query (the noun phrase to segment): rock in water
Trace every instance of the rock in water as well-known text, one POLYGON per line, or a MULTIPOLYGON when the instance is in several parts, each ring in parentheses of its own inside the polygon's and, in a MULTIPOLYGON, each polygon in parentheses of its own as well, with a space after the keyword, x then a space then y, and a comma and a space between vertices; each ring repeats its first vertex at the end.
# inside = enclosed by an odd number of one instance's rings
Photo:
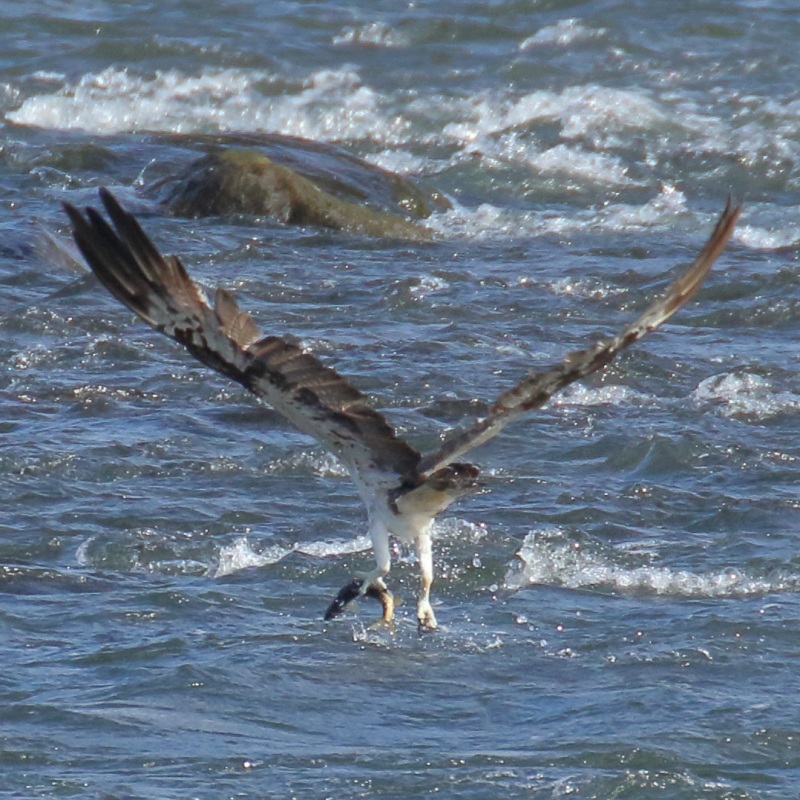
POLYGON ((405 179, 334 149, 309 149, 295 147, 292 153, 295 163, 291 166, 277 161, 254 148, 235 147, 216 150, 196 160, 175 176, 163 179, 151 188, 158 192, 160 202, 176 215, 191 217, 233 214, 248 214, 268 216, 286 224, 309 225, 359 232, 371 236, 426 241, 432 238, 432 231, 412 221, 429 215, 434 209, 449 207, 447 201, 436 193, 426 194, 405 179), (308 154, 308 169, 301 170, 295 164, 302 161, 302 154, 308 154))

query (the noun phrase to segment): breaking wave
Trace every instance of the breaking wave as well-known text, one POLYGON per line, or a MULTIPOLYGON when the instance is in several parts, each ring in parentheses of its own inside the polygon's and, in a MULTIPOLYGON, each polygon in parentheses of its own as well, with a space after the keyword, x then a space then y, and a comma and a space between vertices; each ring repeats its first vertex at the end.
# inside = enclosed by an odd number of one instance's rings
MULTIPOLYGON (((690 213, 685 195, 670 183, 682 179, 674 164, 694 164, 700 177, 720 159, 747 170, 749 177, 796 174, 800 151, 794 132, 797 103, 781 104, 768 97, 749 97, 746 125, 724 107, 702 107, 692 96, 645 88, 618 88, 589 83, 523 93, 513 88, 460 95, 430 87, 408 91, 374 86, 356 67, 317 70, 300 77, 261 69, 207 67, 195 73, 172 69, 143 72, 111 66, 71 81, 57 73, 17 88, 7 119, 17 125, 108 134, 139 131, 192 134, 269 132, 323 141, 355 144, 359 155, 391 171, 428 177, 477 169, 488 177, 484 204, 454 205, 452 212, 435 214, 430 226, 442 233, 474 238, 556 234, 562 236, 593 229, 626 232, 674 224, 676 219, 690 213), (588 192, 593 205, 565 213, 537 202, 542 192, 588 192), (511 192, 533 200, 517 208, 505 207, 491 186, 502 187, 508 179, 516 183, 511 192)), ((771 206, 761 219, 745 219, 734 236, 741 245, 760 250, 782 249, 798 243, 800 231, 791 213, 781 214, 771 206)), ((382 23, 365 23, 343 29, 332 41, 338 47, 406 48, 404 36, 382 23)), ((520 52, 543 46, 569 46, 572 42, 605 36, 604 31, 586 28, 574 19, 565 19, 522 40, 520 52)), ((718 187, 719 174, 708 173, 718 187)), ((470 179, 455 176, 459 186, 470 179)))
POLYGON ((390 120, 381 112, 379 94, 361 83, 357 74, 350 70, 322 70, 312 74, 303 82, 293 85, 268 72, 233 69, 207 69, 197 75, 189 75, 177 70, 159 70, 151 75, 137 75, 126 69, 109 67, 100 72, 86 74, 74 84, 66 84, 54 92, 30 97, 7 116, 13 123, 47 128, 84 130, 108 134, 129 131, 157 131, 183 133, 279 131, 284 134, 322 140, 370 138, 377 130, 384 133, 391 128, 390 120))
POLYGON ((752 373, 724 373, 707 378, 701 382, 692 394, 692 398, 699 403, 712 403, 723 416, 748 418, 756 420, 764 420, 785 413, 791 413, 800 410, 800 394, 789 391, 776 390, 768 379, 752 373))
POLYGON ((208 571, 212 577, 218 578, 227 576, 245 569, 268 566, 279 562, 294 552, 316 558, 324 558, 363 552, 371 548, 371 542, 368 536, 364 535, 353 539, 299 543, 286 546, 272 545, 255 550, 247 537, 237 538, 232 544, 220 547, 218 563, 208 571))
POLYGON ((534 584, 557 585, 572 589, 603 588, 622 592, 641 591, 664 595, 698 597, 735 597, 796 590, 800 587, 800 575, 787 574, 769 578, 755 577, 737 569, 725 569, 715 572, 698 573, 655 566, 627 566, 614 562, 610 556, 576 542, 558 530, 544 529, 529 532, 515 555, 515 562, 506 570, 505 585, 509 590, 518 590, 534 584))

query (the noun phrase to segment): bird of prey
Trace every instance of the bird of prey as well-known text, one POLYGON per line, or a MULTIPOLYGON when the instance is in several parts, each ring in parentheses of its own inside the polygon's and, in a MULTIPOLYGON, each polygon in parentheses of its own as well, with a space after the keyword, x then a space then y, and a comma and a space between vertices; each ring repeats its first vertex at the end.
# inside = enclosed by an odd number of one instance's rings
POLYGON ((367 509, 369 531, 376 561, 375 570, 356 577, 342 588, 325 612, 325 620, 339 615, 350 601, 364 594, 381 601, 383 621, 392 622, 395 602, 383 579, 390 570, 390 536, 416 547, 421 577, 417 605, 419 631, 436 630, 437 624, 429 596, 433 577, 431 534, 433 522, 451 503, 477 486, 478 468, 460 460, 466 453, 498 434, 508 423, 541 406, 559 390, 605 367, 619 352, 665 322, 695 294, 732 233, 741 209, 729 201, 710 237, 694 261, 656 301, 615 336, 568 355, 561 363, 529 374, 494 400, 486 415, 449 434, 437 451, 423 455, 397 435, 383 415, 369 406, 367 398, 346 379, 309 352, 279 336, 264 336, 253 320, 227 291, 218 287, 211 303, 176 256, 163 256, 142 229, 133 215, 122 208, 109 190, 100 189, 100 197, 112 224, 90 206, 82 212, 66 203, 75 241, 89 266, 109 291, 152 327, 182 344, 200 361, 235 380, 332 453, 347 468, 367 509))

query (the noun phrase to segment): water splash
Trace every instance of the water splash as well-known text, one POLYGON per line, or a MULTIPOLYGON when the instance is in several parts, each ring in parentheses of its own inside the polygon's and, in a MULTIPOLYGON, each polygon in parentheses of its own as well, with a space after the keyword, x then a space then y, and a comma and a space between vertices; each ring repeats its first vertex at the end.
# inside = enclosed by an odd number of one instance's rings
POLYGON ((289 545, 271 545, 256 551, 247 537, 239 537, 232 543, 220 548, 218 562, 208 573, 213 577, 218 578, 227 576, 246 569, 262 567, 276 564, 292 553, 298 553, 316 558, 324 558, 361 552, 371 548, 371 540, 365 535, 353 539, 333 541, 323 541, 300 543, 289 545))
POLYGON ((513 591, 535 584, 556 585, 574 589, 583 589, 600 587, 622 592, 641 591, 664 595, 696 597, 738 597, 785 591, 796 591, 800 586, 800 576, 787 574, 768 579, 751 576, 738 569, 724 569, 717 572, 698 573, 655 566, 629 566, 615 561, 613 553, 605 553, 574 540, 560 530, 548 528, 532 531, 525 538, 505 576, 505 587, 513 591))
POLYGON ((286 457, 274 460, 267 465, 266 469, 268 473, 278 475, 311 474, 318 477, 327 477, 341 478, 348 477, 347 468, 333 455, 324 451, 312 450, 296 452, 286 457))

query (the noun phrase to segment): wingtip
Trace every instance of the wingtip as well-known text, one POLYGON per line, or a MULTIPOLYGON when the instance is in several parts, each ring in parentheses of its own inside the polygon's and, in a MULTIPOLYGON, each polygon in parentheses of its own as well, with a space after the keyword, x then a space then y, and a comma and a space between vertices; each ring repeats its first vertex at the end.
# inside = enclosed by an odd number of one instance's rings
MULTIPOLYGON (((79 229, 83 228, 86 224, 102 218, 94 208, 90 206, 86 206, 83 212, 74 204, 64 200, 61 203, 62 207, 67 215, 73 228, 73 233, 77 234, 79 229)), ((98 188, 98 194, 103 205, 113 219, 115 217, 125 213, 121 206, 114 196, 112 192, 105 187, 98 188)))
POLYGON ((69 219, 74 230, 81 225, 84 221, 82 214, 75 206, 67 201, 62 201, 62 206, 69 219))
POLYGON ((718 224, 721 228, 723 226, 728 229, 726 238, 730 236, 742 213, 744 208, 744 203, 743 199, 735 197, 732 193, 728 193, 726 201, 726 205, 720 217, 718 224))
POLYGON ((100 187, 98 190, 99 197, 110 218, 114 221, 125 216, 129 213, 125 211, 113 193, 106 187, 100 187))

